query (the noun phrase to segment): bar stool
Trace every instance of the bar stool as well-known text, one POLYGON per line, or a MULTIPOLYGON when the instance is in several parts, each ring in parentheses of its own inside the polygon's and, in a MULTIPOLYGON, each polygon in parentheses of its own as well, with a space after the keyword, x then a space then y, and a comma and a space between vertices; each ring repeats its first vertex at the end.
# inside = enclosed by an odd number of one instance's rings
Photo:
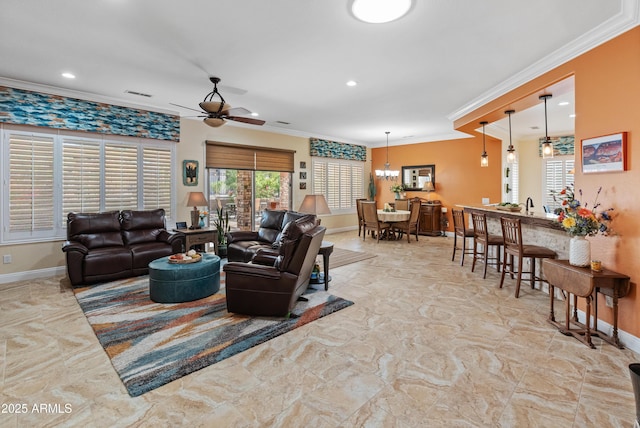
POLYGON ((491 260, 495 261, 497 271, 500 272, 500 258, 501 250, 504 241, 502 236, 489 234, 487 230, 486 214, 471 213, 474 230, 474 240, 473 257, 472 272, 474 271, 476 260, 481 259, 484 263, 484 268, 483 279, 486 279, 487 265, 491 260), (494 246, 496 250, 496 257, 489 257, 489 247, 494 246), (482 254, 478 254, 478 246, 483 245, 483 250, 482 254))
POLYGON ((500 284, 500 288, 502 288, 505 275, 508 271, 512 279, 515 272, 517 275, 517 280, 515 293, 515 297, 518 298, 520 289, 522 274, 525 273, 529 275, 532 290, 535 288, 535 281, 548 282, 535 274, 536 259, 552 258, 556 258, 557 254, 552 250, 543 246, 531 245, 524 245, 522 239, 521 220, 502 217, 501 222, 504 244, 504 254, 503 267, 500 284), (530 258, 531 272, 523 272, 523 258, 530 258), (518 258, 518 270, 514 272, 514 256, 518 258), (509 256, 509 263, 507 263, 507 256, 509 256))
POLYGON ((467 228, 467 224, 464 217, 464 211, 462 210, 452 209, 452 213, 454 226, 454 244, 453 248, 452 261, 454 261, 456 253, 456 250, 461 250, 461 258, 460 265, 463 266, 465 254, 473 255, 473 250, 470 248, 466 248, 467 237, 473 239, 474 235, 474 228, 467 228), (458 237, 460 237, 462 241, 462 248, 459 248, 457 242, 458 237))

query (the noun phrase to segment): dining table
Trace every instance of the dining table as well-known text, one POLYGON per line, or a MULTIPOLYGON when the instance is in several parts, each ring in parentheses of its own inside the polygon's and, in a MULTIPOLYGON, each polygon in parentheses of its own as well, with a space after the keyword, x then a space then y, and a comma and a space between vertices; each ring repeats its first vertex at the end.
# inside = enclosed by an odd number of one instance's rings
MULTIPOLYGON (((382 209, 377 209, 378 221, 389 223, 393 226, 393 223, 405 221, 409 220, 410 216, 410 211, 404 210, 386 211, 382 209)), ((399 238, 391 229, 388 234, 382 239, 393 240, 399 238)))

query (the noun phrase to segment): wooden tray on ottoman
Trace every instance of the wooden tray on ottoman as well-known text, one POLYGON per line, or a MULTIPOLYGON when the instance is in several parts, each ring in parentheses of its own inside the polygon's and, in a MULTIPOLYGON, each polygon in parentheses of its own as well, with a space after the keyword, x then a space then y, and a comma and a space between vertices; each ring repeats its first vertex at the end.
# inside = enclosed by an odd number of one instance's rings
POLYGON ((198 262, 202 260, 202 255, 198 253, 190 258, 191 259, 179 259, 171 258, 175 256, 176 255, 169 256, 168 258, 168 262, 174 264, 186 264, 198 262))

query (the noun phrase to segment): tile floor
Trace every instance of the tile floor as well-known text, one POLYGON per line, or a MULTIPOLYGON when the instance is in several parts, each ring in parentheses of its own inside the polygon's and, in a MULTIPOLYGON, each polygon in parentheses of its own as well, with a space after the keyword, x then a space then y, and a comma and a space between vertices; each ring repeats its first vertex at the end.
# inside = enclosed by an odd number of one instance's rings
POLYGON ((167 426, 270 427, 632 427, 635 416, 635 404, 627 364, 640 361, 637 355, 594 339, 595 351, 560 333, 547 322, 548 295, 523 287, 520 299, 513 298, 514 283, 498 290, 499 275, 491 268, 486 279, 451 260, 452 237, 420 237, 420 242, 359 240, 354 231, 326 236, 339 247, 377 253, 377 257, 332 270, 331 292, 354 301, 355 305, 136 398, 130 398, 84 317, 64 277, 0 285, 0 427, 70 426, 75 427, 167 426), (16 405, 27 413, 16 414, 16 405))

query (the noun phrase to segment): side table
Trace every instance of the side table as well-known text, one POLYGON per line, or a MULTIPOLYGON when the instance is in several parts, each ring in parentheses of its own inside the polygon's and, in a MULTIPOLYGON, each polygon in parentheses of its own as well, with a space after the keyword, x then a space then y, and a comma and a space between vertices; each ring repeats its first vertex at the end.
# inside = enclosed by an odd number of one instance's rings
POLYGON ((323 264, 324 276, 316 279, 311 279, 309 283, 312 284, 320 284, 324 282, 325 291, 328 290, 330 278, 329 273, 329 259, 330 255, 333 251, 334 247, 334 243, 327 241, 322 241, 318 254, 323 256, 323 264))
POLYGON ((202 228, 200 229, 173 229, 173 231, 182 235, 185 240, 185 251, 188 251, 193 245, 204 245, 204 250, 206 253, 206 244, 210 242, 214 242, 214 253, 218 255, 218 249, 217 228, 202 228))
POLYGON ((595 272, 588 268, 571 266, 567 260, 544 259, 543 264, 545 277, 549 283, 550 305, 550 312, 548 321, 559 329, 561 333, 573 336, 591 348, 595 348, 591 340, 591 335, 596 336, 609 343, 619 348, 623 348, 619 341, 617 324, 618 318, 618 299, 626 296, 630 290, 629 276, 605 269, 600 272, 595 272), (598 309, 597 292, 613 298, 613 332, 611 337, 597 329, 597 315, 598 309), (554 312, 554 286, 567 292, 566 304, 565 323, 556 322, 554 312), (586 301, 586 313, 585 324, 578 322, 577 313, 577 297, 583 297, 586 301), (593 328, 591 328, 591 304, 594 300, 594 317, 593 328), (570 294, 573 294, 573 317, 571 320, 570 299, 570 294), (580 328, 570 328, 571 321, 580 328))

